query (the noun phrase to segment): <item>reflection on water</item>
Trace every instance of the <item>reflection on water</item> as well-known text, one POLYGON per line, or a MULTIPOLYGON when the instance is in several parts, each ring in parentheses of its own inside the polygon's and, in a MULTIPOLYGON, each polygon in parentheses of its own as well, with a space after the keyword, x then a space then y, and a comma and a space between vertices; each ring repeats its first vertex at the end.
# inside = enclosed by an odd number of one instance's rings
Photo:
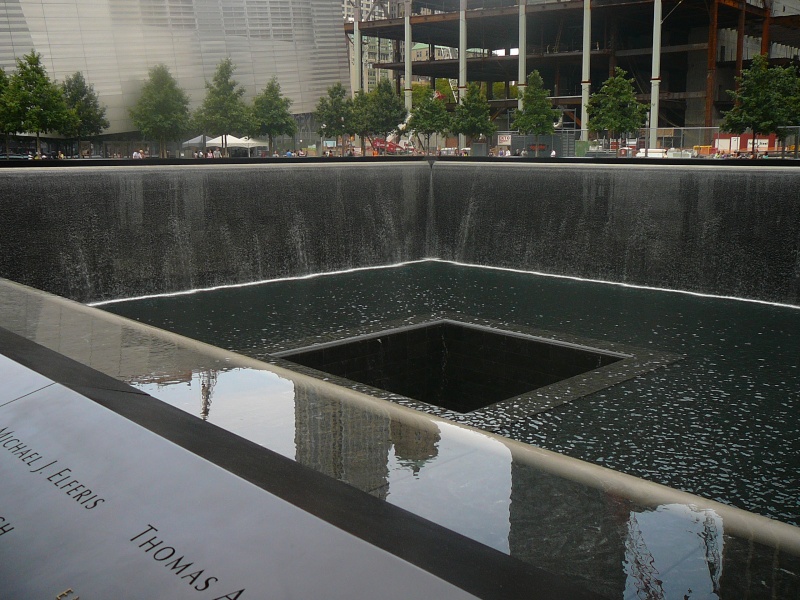
POLYGON ((639 598, 723 598, 723 588, 729 591, 749 586, 751 598, 761 597, 760 590, 780 589, 781 583, 759 584, 749 569, 789 573, 783 585, 787 591, 797 590, 800 564, 797 558, 781 556, 744 540, 729 537, 730 550, 724 546, 722 520, 715 512, 673 503, 649 509, 515 460, 508 448, 495 438, 445 422, 436 422, 411 414, 395 415, 377 405, 347 404, 314 380, 294 383, 267 372, 236 368, 230 370, 200 371, 181 381, 136 384, 166 401, 201 417, 208 407, 208 421, 297 460, 303 464, 531 564, 583 581, 610 597, 639 598), (723 577, 723 564, 728 563, 727 579, 723 577))
POLYGON ((290 458, 294 459, 297 452, 295 445, 296 411, 294 383, 268 371, 238 368, 226 370, 206 368, 192 372, 182 381, 148 381, 146 377, 140 377, 130 383, 134 386, 174 406, 290 458))
POLYGON ((628 522, 628 534, 625 544, 625 599, 649 599, 690 598, 694 600, 719 600, 721 591, 722 559, 724 542, 722 519, 712 510, 698 510, 688 506, 672 504, 659 506, 654 510, 631 512, 628 522))
POLYGON ((491 319, 497 322, 661 350, 685 356, 682 361, 497 431, 503 435, 737 506, 793 524, 800 523, 796 469, 800 440, 794 425, 800 406, 800 311, 782 307, 683 295, 438 263, 420 263, 392 269, 370 271, 111 305, 103 308, 255 357, 266 357, 268 349, 362 325, 402 320, 414 315, 448 311, 491 319))

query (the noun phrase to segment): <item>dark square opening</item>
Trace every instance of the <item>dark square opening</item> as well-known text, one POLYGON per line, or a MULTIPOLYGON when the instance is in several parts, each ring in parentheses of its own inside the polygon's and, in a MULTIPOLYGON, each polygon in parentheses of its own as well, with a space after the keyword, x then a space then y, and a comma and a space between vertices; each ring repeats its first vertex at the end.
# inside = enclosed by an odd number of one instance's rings
POLYGON ((447 321, 442 321, 276 353, 280 357, 307 367, 461 413, 467 413, 490 405, 619 361, 625 357, 596 349, 477 326, 447 321))

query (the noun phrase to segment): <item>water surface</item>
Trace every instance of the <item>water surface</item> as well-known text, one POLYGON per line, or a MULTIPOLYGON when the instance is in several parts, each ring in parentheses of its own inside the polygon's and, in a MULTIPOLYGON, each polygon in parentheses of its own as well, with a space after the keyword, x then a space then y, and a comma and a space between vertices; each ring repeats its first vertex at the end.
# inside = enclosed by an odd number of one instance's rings
POLYGON ((402 320, 421 313, 454 312, 508 324, 657 349, 684 355, 681 361, 502 429, 504 435, 800 526, 800 438, 797 434, 797 415, 800 408, 800 310, 750 302, 695 296, 433 262, 395 267, 105 305, 107 310, 244 354, 264 358, 270 348, 362 326, 402 320))

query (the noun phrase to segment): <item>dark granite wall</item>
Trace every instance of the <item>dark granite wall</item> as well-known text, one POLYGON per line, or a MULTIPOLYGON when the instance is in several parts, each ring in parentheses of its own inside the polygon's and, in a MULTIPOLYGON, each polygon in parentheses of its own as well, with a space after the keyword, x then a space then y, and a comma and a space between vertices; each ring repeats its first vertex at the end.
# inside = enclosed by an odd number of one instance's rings
POLYGON ((621 164, 617 165, 441 162, 435 164, 433 182, 435 202, 428 254, 443 259, 700 292, 800 304, 800 169, 705 164, 701 166, 621 164))
POLYGON ((800 304, 800 169, 723 166, 557 163, 534 163, 508 160, 489 162, 438 161, 432 167, 426 162, 305 162, 296 164, 137 166, 0 170, 0 276, 81 301, 89 301, 384 264, 429 257, 631 283, 800 304))
POLYGON ((338 163, 196 166, 145 166, 50 169, 0 169, 0 276, 80 301, 109 299, 366 266, 390 264, 423 256, 427 198, 429 194, 430 168, 426 161, 412 163, 351 165, 338 163))

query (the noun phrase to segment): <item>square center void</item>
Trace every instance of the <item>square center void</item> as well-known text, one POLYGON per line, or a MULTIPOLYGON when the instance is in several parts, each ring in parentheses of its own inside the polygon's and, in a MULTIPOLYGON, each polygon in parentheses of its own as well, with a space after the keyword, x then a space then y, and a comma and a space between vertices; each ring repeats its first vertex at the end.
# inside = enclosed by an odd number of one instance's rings
POLYGON ((279 357, 310 368, 459 413, 468 413, 623 360, 627 356, 593 348, 493 329, 489 327, 450 321, 439 321, 349 338, 333 342, 275 353, 279 357))

